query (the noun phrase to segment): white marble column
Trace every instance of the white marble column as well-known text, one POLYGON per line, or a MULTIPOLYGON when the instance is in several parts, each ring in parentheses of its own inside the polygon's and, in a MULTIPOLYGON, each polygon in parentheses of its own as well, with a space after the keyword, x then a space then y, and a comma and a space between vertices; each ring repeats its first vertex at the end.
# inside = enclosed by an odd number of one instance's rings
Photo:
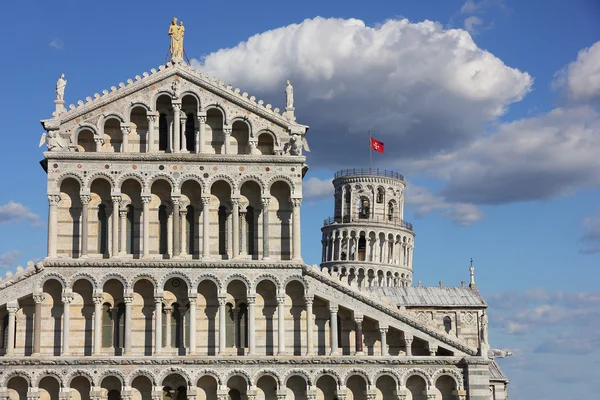
POLYGON ((149 205, 151 201, 151 195, 147 194, 142 194, 141 198, 143 205, 143 210, 142 214, 143 220, 143 224, 142 228, 143 232, 143 241, 142 245, 143 249, 143 258, 149 258, 150 256, 150 215, 149 217, 150 210, 149 205))
POLYGON ((219 295, 218 299, 219 305, 219 354, 224 354, 226 349, 226 295, 219 295))
POLYGON ((412 356, 412 350, 413 336, 405 333, 404 336, 404 342, 406 350, 406 355, 408 356, 412 356))
POLYGON ((69 347, 70 320, 70 304, 74 297, 70 290, 63 290, 62 296, 63 310, 63 332, 62 330, 63 338, 61 356, 69 355, 70 350, 69 347))
POLYGON ((285 297, 286 296, 282 295, 277 297, 277 301, 278 307, 277 309, 278 313, 278 355, 286 355, 285 344, 285 337, 286 339, 285 330, 285 297))
POLYGON ((121 207, 119 211, 120 221, 120 247, 119 256, 123 256, 127 254, 127 215, 128 211, 126 207, 124 202, 122 202, 121 207))
POLYGON ((166 152, 174 152, 173 143, 174 139, 173 134, 173 116, 168 115, 167 117, 166 115, 168 133, 167 138, 167 145, 165 151, 166 152))
POLYGON ((381 356, 387 356, 388 354, 387 341, 387 333, 389 328, 387 326, 383 326, 379 328, 380 334, 381 354, 381 356))
POLYGON ((292 229, 293 227, 292 236, 293 237, 292 244, 292 260, 302 260, 301 249, 301 229, 300 206, 303 199, 297 198, 291 199, 291 204, 293 209, 292 218, 292 229))
POLYGON ((179 212, 180 226, 180 246, 179 257, 186 257, 187 253, 187 231, 186 226, 187 206, 190 204, 185 203, 181 203, 179 212))
POLYGON ((232 128, 229 126, 223 126, 224 144, 225 149, 225 153, 226 155, 231 154, 231 138, 232 128))
POLYGON ((8 313, 8 332, 7 339, 6 356, 13 356, 15 352, 15 347, 16 323, 15 325, 16 319, 16 314, 19 308, 18 303, 16 302, 9 302, 6 306, 8 313))
POLYGON ((270 256, 269 245, 270 238, 269 229, 269 209, 270 197, 265 197, 261 199, 262 207, 262 213, 263 235, 263 260, 268 260, 270 256))
POLYGON ((256 295, 250 295, 247 297, 248 309, 248 338, 249 350, 248 355, 256 355, 256 335, 255 328, 256 330, 255 321, 255 311, 256 295))
POLYGON ((240 254, 244 259, 247 255, 247 247, 248 243, 247 234, 247 227, 248 225, 246 219, 246 210, 242 210, 240 213, 240 233, 241 239, 240 250, 240 254))
POLYGON ((187 116, 183 113, 182 113, 180 121, 181 131, 181 152, 185 152, 186 153, 188 152, 187 147, 186 126, 187 122, 187 116))
POLYGON ((40 356, 41 352, 41 337, 42 323, 41 318, 42 308, 42 304, 45 298, 44 293, 40 291, 36 291, 33 295, 34 305, 34 328, 33 351, 32 356, 40 356))
POLYGON ((82 237, 81 242, 81 258, 87 258, 88 254, 88 235, 89 237, 88 210, 89 204, 91 200, 91 195, 86 193, 87 194, 80 194, 80 199, 82 204, 81 223, 81 233, 82 237))
POLYGON ((232 258, 238 258, 239 254, 240 235, 239 212, 239 198, 231 198, 232 210, 232 258))
POLYGON ((60 194, 49 194, 48 197, 49 204, 48 225, 48 257, 53 258, 57 257, 58 225, 58 205, 61 199, 60 194))
POLYGON ((205 143, 204 145, 205 137, 205 125, 207 118, 205 114, 203 115, 199 115, 198 118, 198 124, 199 126, 197 135, 196 139, 196 143, 195 147, 196 153, 204 153, 205 151, 205 143))
POLYGON ((119 253, 119 210, 121 199, 120 194, 111 194, 112 203, 113 207, 112 216, 112 251, 111 258, 117 257, 119 253))
POLYGON ((104 297, 102 292, 95 292, 92 297, 93 298, 94 308, 93 334, 93 355, 98 357, 101 353, 101 346, 102 326, 101 324, 102 308, 104 297))
POLYGON ((338 323, 337 318, 338 310, 338 306, 330 303, 329 307, 330 309, 330 337, 331 343, 330 345, 331 351, 330 355, 338 355, 339 351, 338 342, 338 323))
POLYGON ((173 243, 172 256, 178 256, 180 253, 181 244, 181 240, 180 233, 181 235, 180 220, 180 197, 177 195, 171 195, 171 199, 173 206, 173 243))
POLYGON ((197 294, 194 292, 190 292, 188 295, 190 311, 189 316, 190 320, 189 327, 190 330, 189 335, 189 354, 191 355, 196 354, 197 350, 196 337, 196 326, 197 322, 196 318, 197 318, 196 314, 197 308, 197 294))
POLYGON ((155 123, 157 122, 158 116, 155 114, 148 114, 147 117, 148 124, 147 141, 147 152, 154 152, 155 150, 155 123))
POLYGON ((202 254, 202 259, 206 260, 210 258, 209 246, 210 224, 209 215, 210 217, 210 209, 209 211, 211 199, 210 197, 202 197, 202 204, 203 206, 202 211, 203 221, 202 254))
POLYGON ((125 330, 124 337, 125 335, 124 342, 124 355, 131 355, 132 339, 132 311, 133 293, 127 293, 124 295, 125 311, 125 317, 124 332, 125 330))
POLYGON ((95 144, 95 148, 96 152, 101 152, 103 146, 105 141, 104 140, 103 138, 95 138, 94 140, 95 144))
POLYGON ((122 140, 121 153, 129 152, 128 138, 131 131, 131 127, 127 126, 121 125, 122 140))
MULTIPOLYGON (((172 307, 165 307, 164 309, 165 313, 164 317, 165 319, 165 345, 164 347, 168 350, 172 348, 172 344, 171 325, 172 321, 171 320, 172 311, 172 307)), ((169 353, 167 350, 167 354, 169 353)))
POLYGON ((154 298, 155 304, 155 339, 154 354, 156 355, 162 353, 162 305, 163 297, 162 293, 160 294, 155 294, 154 298))
POLYGON ((355 355, 360 356, 364 355, 363 346, 363 322, 364 316, 357 314, 353 317, 356 325, 355 334, 355 355))
POLYGON ((172 102, 173 112, 173 119, 174 117, 173 126, 173 153, 177 153, 181 152, 181 128, 180 124, 181 110, 181 102, 172 102))
POLYGON ((314 355, 314 346, 313 342, 314 332, 314 324, 313 307, 314 297, 307 296, 305 297, 306 309, 306 321, 307 325, 306 328, 306 332, 307 336, 306 341, 307 350, 306 355, 309 356, 314 355))

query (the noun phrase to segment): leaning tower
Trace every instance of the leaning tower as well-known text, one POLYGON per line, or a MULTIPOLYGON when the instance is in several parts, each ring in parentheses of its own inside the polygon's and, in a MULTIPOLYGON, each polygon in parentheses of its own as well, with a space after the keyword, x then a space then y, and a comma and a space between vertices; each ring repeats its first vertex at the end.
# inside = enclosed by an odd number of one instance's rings
POLYGON ((412 252, 415 235, 411 224, 403 220, 405 180, 401 174, 387 170, 373 169, 348 169, 336 172, 333 180, 335 201, 334 216, 326 219, 322 231, 322 260, 321 269, 339 275, 351 285, 369 287, 376 286, 391 287, 411 285, 412 279, 412 252))

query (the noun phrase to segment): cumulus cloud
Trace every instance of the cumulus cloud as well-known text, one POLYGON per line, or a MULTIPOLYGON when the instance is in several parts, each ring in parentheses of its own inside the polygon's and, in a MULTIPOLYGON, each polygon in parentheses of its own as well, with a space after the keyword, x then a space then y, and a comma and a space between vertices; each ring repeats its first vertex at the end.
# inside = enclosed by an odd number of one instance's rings
POLYGON ((470 32, 473 33, 475 32, 477 28, 483 24, 483 20, 480 18, 476 16, 470 16, 465 19, 464 24, 465 29, 470 32))
POLYGON ((35 226, 41 225, 40 217, 36 214, 30 211, 27 207, 20 203, 17 203, 13 201, 9 201, 8 203, 0 206, 0 224, 17 223, 23 221, 27 222, 35 226))
POLYGON ((20 256, 21 252, 17 250, 14 250, 10 251, 0 255, 0 268, 3 269, 8 269, 14 267, 14 265, 17 261, 20 256))
POLYGON ((312 177, 303 182, 303 197, 308 200, 325 200, 329 199, 333 196, 334 190, 332 183, 332 179, 326 179, 322 180, 316 177, 312 177))
POLYGON ((64 42, 59 38, 55 38, 47 45, 52 48, 56 50, 62 50, 64 47, 64 42))
POLYGON ((420 157, 454 149, 471 141, 481 130, 483 124, 504 114, 510 104, 521 99, 530 89, 533 81, 529 74, 507 66, 491 53, 477 47, 468 32, 460 29, 445 29, 439 24, 429 21, 412 23, 407 20, 390 20, 376 27, 368 27, 360 20, 315 18, 255 35, 233 48, 219 50, 194 63, 200 68, 234 84, 248 84, 247 91, 283 103, 283 83, 290 78, 295 89, 295 104, 298 120, 312 126, 308 136, 312 150, 310 163, 318 167, 360 166, 361 161, 367 162, 367 133, 370 129, 376 137, 386 143, 386 155, 373 161, 389 167, 399 166, 399 160, 420 157))
POLYGON ((569 64, 555 75, 553 83, 553 87, 563 90, 568 100, 577 102, 596 101, 600 100, 600 42, 597 42, 588 48, 582 49, 578 54, 577 59, 569 64))

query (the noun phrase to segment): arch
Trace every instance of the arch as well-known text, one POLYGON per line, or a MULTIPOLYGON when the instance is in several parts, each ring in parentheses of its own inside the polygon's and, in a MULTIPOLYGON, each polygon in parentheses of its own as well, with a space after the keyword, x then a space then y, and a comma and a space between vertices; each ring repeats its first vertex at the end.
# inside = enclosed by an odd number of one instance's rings
POLYGON ((121 190, 123 183, 127 180, 132 179, 138 182, 143 192, 147 191, 147 188, 146 183, 144 179, 140 174, 132 172, 129 172, 124 174, 118 179, 117 184, 118 189, 121 190))
POLYGON ((192 383, 192 381, 190 376, 187 371, 182 368, 176 367, 170 367, 161 372, 158 376, 156 380, 156 382, 161 386, 163 382, 169 375, 173 374, 177 374, 181 376, 186 382, 189 387, 192 383))
POLYGON ((254 136, 253 135, 253 127, 251 121, 244 116, 234 116, 229 122, 229 124, 233 126, 234 123, 237 122, 245 123, 247 125, 249 132, 249 138, 254 136))
POLYGON ((43 287, 46 282, 51 279, 54 279, 60 282, 63 290, 69 287, 66 278, 62 275, 56 272, 47 272, 39 278, 38 284, 38 288, 43 291, 43 287))
POLYGON ((111 119, 115 119, 119 121, 121 123, 126 123, 126 119, 123 116, 123 115, 117 112, 111 111, 110 113, 100 115, 103 119, 102 120, 102 126, 103 126, 105 122, 111 119))
POLYGON ((266 187, 267 187, 266 183, 260 176, 252 174, 242 175, 238 180, 237 188, 241 188, 243 184, 250 181, 254 182, 258 184, 261 190, 261 193, 265 193, 266 187))
POLYGON ((268 187, 269 191, 274 183, 278 181, 282 181, 287 183, 290 187, 290 192, 292 196, 292 198, 296 191, 296 186, 292 179, 289 177, 285 175, 275 175, 269 180, 268 187))
POLYGON ((112 272, 103 276, 101 281, 100 282, 99 288, 102 289, 108 280, 113 279, 115 279, 121 282, 123 286, 123 290, 125 291, 129 289, 127 278, 123 275, 119 273, 113 272, 112 272))
POLYGON ((406 386, 406 382, 411 376, 416 375, 421 376, 425 381, 428 388, 431 388, 432 384, 432 382, 431 378, 428 373, 424 370, 417 368, 412 368, 407 370, 402 374, 401 379, 401 384, 402 386, 406 386))
POLYGON ((94 137, 99 137, 98 128, 96 125, 89 123, 85 122, 83 123, 78 124, 76 130, 75 129, 74 141, 76 144, 79 133, 83 130, 89 130, 93 132, 94 137))
POLYGON ((157 386, 156 377, 150 370, 146 369, 139 369, 133 371, 129 374, 127 382, 127 386, 132 386, 132 381, 133 383, 134 379, 140 376, 144 376, 148 378, 151 382, 153 386, 157 386))
POLYGON ((196 284, 193 290, 197 290, 199 285, 204 281, 210 281, 214 283, 216 286, 219 293, 223 290, 224 290, 223 283, 219 277, 213 274, 203 274, 197 279, 196 284))
POLYGON ((86 182, 85 186, 88 190, 91 189, 91 186, 94 180, 101 178, 102 178, 108 181, 110 185, 112 190, 116 189, 118 187, 116 181, 113 176, 106 172, 100 171, 89 175, 86 182))
POLYGON ((250 376, 245 370, 241 369, 233 369, 229 371, 223 376, 223 380, 224 384, 228 384, 227 383, 231 377, 236 376, 241 376, 246 382, 249 388, 252 384, 252 380, 250 376))
POLYGON ((80 377, 85 377, 89 382, 91 387, 92 386, 96 386, 96 381, 88 371, 81 369, 77 369, 73 371, 65 378, 65 383, 66 383, 65 387, 71 387, 71 383, 75 378, 80 377))
POLYGON ((206 376, 210 376, 214 378, 217 383, 217 385, 222 385, 223 380, 222 382, 221 376, 214 370, 210 369, 203 369, 199 371, 198 372, 194 378, 196 383, 198 381, 203 377, 206 376))
POLYGON ((261 274, 254 279, 251 287, 252 287, 253 291, 256 292, 257 287, 260 283, 261 282, 267 280, 267 281, 271 281, 275 286, 277 290, 278 294, 282 291, 284 287, 282 285, 280 280, 274 275, 267 273, 263 274, 261 274))
POLYGON ((144 108, 147 112, 151 112, 153 111, 152 107, 141 99, 140 99, 131 103, 131 104, 128 109, 128 114, 126 115, 131 115, 132 110, 137 107, 139 107, 144 108))
POLYGON ((308 292, 309 288, 308 282, 306 280, 303 276, 297 275, 292 275, 287 277, 286 277, 284 281, 282 283, 282 289, 285 290, 288 284, 294 281, 300 283, 304 288, 305 292, 308 292))
POLYGON ((380 377, 384 376, 388 376, 392 378, 396 383, 397 386, 400 386, 400 378, 396 372, 397 371, 395 371, 391 369, 381 369, 376 371, 374 375, 373 374, 372 381, 374 385, 380 377))
POLYGON ((97 382, 97 386, 101 386, 103 380, 108 377, 113 377, 117 378, 121 382, 121 386, 124 387, 125 385, 126 379, 124 374, 117 370, 110 369, 108 370, 103 371, 98 375, 97 382))
POLYGON ((367 386, 371 386, 371 380, 369 376, 365 371, 358 369, 350 369, 345 375, 343 381, 346 386, 349 378, 356 375, 356 376, 360 376, 364 379, 367 386))
POLYGON ((39 387, 39 384, 42 379, 46 377, 51 377, 55 378, 58 382, 60 387, 64 387, 64 383, 62 378, 56 370, 52 370, 48 369, 47 370, 43 370, 39 372, 39 374, 33 383, 34 388, 35 387, 39 387))
POLYGON ((171 271, 163 276, 161 279, 160 284, 161 291, 162 289, 169 279, 173 278, 177 278, 182 279, 186 282, 188 290, 188 291, 192 289, 193 288, 192 284, 192 280, 186 273, 179 271, 171 271))
POLYGON ((320 377, 325 376, 323 375, 328 375, 333 378, 336 382, 337 386, 339 387, 343 381, 340 375, 335 371, 331 369, 320 369, 315 372, 313 381, 316 384, 320 377))
POLYGON ((192 181, 196 182, 200 185, 202 192, 206 193, 206 188, 207 186, 206 182, 202 176, 198 174, 192 173, 188 173, 179 178, 179 179, 177 187, 179 191, 181 191, 184 183, 188 181, 192 181))
POLYGON ((213 184, 219 181, 225 181, 230 184, 231 193, 236 192, 238 191, 237 186, 233 179, 229 176, 224 174, 217 174, 210 179, 207 184, 207 191, 211 190, 213 184))
POLYGON ((460 371, 448 368, 442 368, 435 371, 432 375, 431 379, 432 383, 432 386, 434 386, 439 378, 443 376, 448 376, 452 378, 455 382, 458 390, 463 390, 463 377, 460 371))
POLYGON ((158 173, 152 174, 148 180, 147 187, 149 189, 151 189, 153 184, 158 180, 165 180, 170 183, 171 187, 171 191, 173 191, 177 186, 175 181, 170 175, 160 172, 158 173))
POLYGON ((201 97, 199 93, 191 89, 187 89, 187 90, 181 93, 180 97, 183 102, 184 97, 189 96, 190 96, 194 97, 197 102, 199 108, 195 111, 198 112, 202 109, 201 103, 202 105, 201 97))
POLYGON ((7 388, 9 380, 15 377, 20 377, 26 380, 29 387, 31 387, 32 378, 31 375, 24 370, 19 369, 17 370, 9 371, 4 377, 3 385, 2 386, 7 388))
POLYGON ((279 139, 276 133, 271 130, 267 128, 261 128, 256 134, 256 136, 257 138, 264 133, 265 133, 271 136, 273 140, 273 144, 276 146, 279 146, 279 139))
POLYGON ((227 290, 228 285, 234 280, 238 280, 243 282, 246 286, 247 292, 252 287, 252 283, 250 281, 244 274, 234 273, 229 275, 228 275, 223 282, 223 290, 227 290))
POLYGON ((71 172, 67 172, 60 175, 56 178, 55 183, 56 190, 60 192, 61 184, 62 186, 63 181, 69 178, 71 178, 75 180, 79 183, 81 189, 85 186, 84 183, 84 178, 80 176, 77 174, 71 172))
POLYGON ((229 125, 228 122, 226 110, 221 106, 217 104, 209 104, 202 108, 201 107, 201 111, 206 112, 212 109, 216 109, 220 111, 221 112, 223 117, 223 122, 222 120, 223 125, 229 125))
POLYGON ((155 290, 159 290, 160 285, 159 285, 158 281, 152 274, 142 273, 138 273, 131 278, 128 283, 129 286, 132 290, 134 288, 136 283, 141 280, 145 279, 149 281, 153 284, 155 290))
POLYGON ((78 272, 71 277, 69 281, 69 288, 73 289, 73 287, 76 282, 77 281, 81 279, 86 280, 91 283, 92 286, 94 290, 98 289, 98 282, 96 278, 92 274, 85 272, 78 272))
POLYGON ((260 369, 254 376, 252 383, 253 386, 256 386, 257 383, 260 378, 264 376, 270 376, 274 378, 279 388, 282 386, 280 377, 274 370, 266 369, 260 369))
POLYGON ((155 107, 156 110, 156 105, 159 98, 160 97, 164 95, 168 96, 171 101, 176 97, 176 94, 172 91, 165 88, 162 88, 154 95, 152 99, 152 103, 155 107))
POLYGON ((293 369, 288 371, 287 371, 283 377, 282 382, 284 386, 288 384, 287 383, 288 379, 294 376, 301 376, 305 381, 307 385, 308 386, 312 386, 313 384, 310 376, 309 373, 303 370, 299 369, 293 369))

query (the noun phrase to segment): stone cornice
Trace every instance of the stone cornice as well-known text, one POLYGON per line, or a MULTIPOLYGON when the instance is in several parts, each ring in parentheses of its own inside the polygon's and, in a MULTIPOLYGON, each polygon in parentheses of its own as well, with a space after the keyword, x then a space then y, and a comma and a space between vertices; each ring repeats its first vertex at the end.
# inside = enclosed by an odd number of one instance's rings
POLYGON ((49 161, 56 160, 68 160, 79 161, 83 160, 96 161, 120 161, 149 162, 154 161, 159 162, 203 163, 236 163, 240 164, 253 163, 292 164, 303 164, 306 160, 305 156, 273 156, 227 155, 195 154, 167 153, 136 153, 76 152, 51 152, 47 151, 43 154, 49 161))
POLYGON ((305 265, 295 262, 291 262, 255 260, 242 260, 238 261, 232 260, 215 261, 189 260, 166 260, 162 259, 150 260, 96 259, 52 259, 48 258, 43 261, 44 266, 49 267, 87 267, 118 268, 192 268, 215 269, 254 269, 258 268, 265 269, 302 269, 305 265))

